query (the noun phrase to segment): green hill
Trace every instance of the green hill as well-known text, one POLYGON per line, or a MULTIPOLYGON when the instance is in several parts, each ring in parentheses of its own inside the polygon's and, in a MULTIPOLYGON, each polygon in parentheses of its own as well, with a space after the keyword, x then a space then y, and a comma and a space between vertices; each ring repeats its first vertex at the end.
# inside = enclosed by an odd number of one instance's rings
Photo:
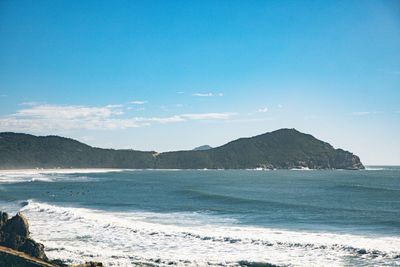
POLYGON ((158 153, 151 151, 147 152, 131 150, 124 150, 104 149, 92 147, 72 139, 55 136, 36 136, 25 134, 5 132, 0 134, 0 169, 27 168, 137 168, 141 169, 152 168, 175 169, 242 169, 255 168, 282 169, 299 168, 322 169, 360 169, 364 168, 358 157, 349 152, 334 148, 329 144, 319 140, 310 135, 302 133, 294 129, 281 129, 276 131, 248 138, 241 138, 219 147, 206 150, 199 150, 158 153))

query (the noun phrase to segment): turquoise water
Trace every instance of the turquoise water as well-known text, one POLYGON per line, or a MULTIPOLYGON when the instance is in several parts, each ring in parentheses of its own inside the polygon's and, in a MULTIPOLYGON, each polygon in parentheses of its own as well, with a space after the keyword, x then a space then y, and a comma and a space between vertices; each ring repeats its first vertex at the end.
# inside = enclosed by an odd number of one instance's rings
POLYGON ((22 172, 16 173, 4 172, 0 174, 0 207, 11 212, 22 210, 31 221, 32 234, 48 247, 50 256, 64 259, 95 258, 115 266, 129 266, 136 263, 171 264, 187 266, 217 265, 236 266, 242 261, 255 262, 267 262, 279 265, 308 266, 322 263, 333 266, 400 266, 400 167, 372 167, 362 171, 302 171, 288 170, 266 171, 238 170, 175 170, 170 171, 154 170, 130 170, 110 172, 81 172, 59 173, 22 172), (99 253, 99 245, 104 251, 99 253))

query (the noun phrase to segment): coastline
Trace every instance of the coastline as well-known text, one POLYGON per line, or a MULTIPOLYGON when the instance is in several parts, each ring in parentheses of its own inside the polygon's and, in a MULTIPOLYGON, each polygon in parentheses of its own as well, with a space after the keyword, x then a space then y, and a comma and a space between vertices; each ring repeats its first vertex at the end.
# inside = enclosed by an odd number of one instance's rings
MULTIPOLYGON (((320 169, 318 168, 302 168, 276 168, 272 169, 266 168, 204 168, 197 169, 193 168, 183 168, 179 169, 175 168, 28 168, 8 169, 4 169, 0 168, 0 173, 5 173, 9 174, 14 173, 35 174, 42 173, 47 174, 56 173, 61 174, 84 173, 105 173, 112 172, 135 171, 236 171, 279 171, 283 170, 284 171, 288 170, 293 171, 354 171, 349 169, 331 168, 320 169)), ((396 165, 366 165, 364 169, 359 169, 355 171, 370 170, 383 170, 387 167, 400 167, 400 166, 396 165)))
POLYGON ((21 168, 19 169, 0 169, 0 172, 7 173, 22 173, 27 174, 48 173, 58 173, 62 174, 79 173, 98 173, 117 172, 129 170, 133 170, 135 169, 131 169, 109 168, 70 168, 72 169, 64 168, 29 168, 25 169, 21 168))

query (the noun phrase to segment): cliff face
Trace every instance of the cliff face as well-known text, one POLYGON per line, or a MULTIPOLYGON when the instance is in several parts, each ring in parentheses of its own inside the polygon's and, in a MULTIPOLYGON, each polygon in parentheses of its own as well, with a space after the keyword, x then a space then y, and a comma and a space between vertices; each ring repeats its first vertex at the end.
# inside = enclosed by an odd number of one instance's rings
POLYGON ((206 150, 169 152, 163 153, 123 150, 103 149, 91 147, 75 140, 55 136, 39 137, 30 135, 13 133, 0 133, 0 168, 4 169, 21 168, 126 168, 139 169, 154 168, 177 169, 242 169, 253 168, 284 169, 299 168, 322 169, 347 169, 352 170, 364 168, 359 158, 351 153, 340 149, 336 149, 327 143, 293 129, 283 129, 249 138, 243 138, 233 141, 222 146, 206 150))

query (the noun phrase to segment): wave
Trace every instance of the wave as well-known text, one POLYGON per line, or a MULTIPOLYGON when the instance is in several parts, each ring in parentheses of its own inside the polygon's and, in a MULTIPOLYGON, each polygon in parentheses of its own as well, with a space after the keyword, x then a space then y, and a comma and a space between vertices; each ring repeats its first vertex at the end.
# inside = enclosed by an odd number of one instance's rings
POLYGON ((388 188, 372 186, 365 185, 359 184, 343 184, 341 185, 336 185, 335 188, 343 189, 358 190, 363 191, 378 192, 382 191, 383 192, 389 192, 396 193, 400 191, 400 187, 399 189, 395 188, 388 188))
POLYGON ((398 171, 400 170, 400 166, 396 166, 394 165, 392 166, 365 166, 365 171, 398 171))
MULTIPOLYGON (((271 210, 272 208, 279 209, 283 209, 287 208, 292 209, 299 209, 303 210, 306 209, 318 211, 327 211, 327 210, 344 212, 342 211, 351 212, 358 211, 371 212, 371 210, 364 209, 360 209, 341 207, 339 208, 323 206, 318 206, 316 202, 314 205, 302 203, 293 203, 280 201, 276 201, 256 199, 247 198, 243 197, 226 195, 213 193, 204 192, 199 190, 187 189, 182 191, 183 193, 191 195, 193 197, 200 198, 206 200, 215 200, 219 203, 223 202, 224 203, 235 205, 241 205, 246 204, 253 205, 259 209, 264 206, 271 210)), ((393 191, 400 191, 395 189, 387 189, 393 191)), ((338 187, 346 187, 344 186, 335 186, 338 187)), ((389 210, 385 212, 390 212, 389 210)))
MULTIPOLYGON (((0 185, 3 184, 24 183, 29 182, 46 182, 69 181, 74 181, 78 182, 81 181, 96 180, 96 178, 90 177, 86 175, 82 175, 80 174, 94 173, 90 171, 84 172, 77 170, 71 170, 49 171, 51 170, 42 171, 36 170, 38 171, 0 171, 0 185)), ((98 172, 106 172, 105 170, 101 171, 98 172)))
POLYGON ((72 262, 76 259, 101 261, 108 266, 130 266, 136 264, 143 264, 189 266, 239 266, 242 262, 297 266, 326 266, 359 265, 367 266, 400 264, 400 237, 364 236, 357 235, 281 230, 237 225, 234 220, 205 213, 156 213, 136 211, 132 212, 112 212, 76 207, 65 207, 29 200, 21 210, 28 218, 31 224, 31 231, 34 238, 45 244, 48 256, 72 262))

